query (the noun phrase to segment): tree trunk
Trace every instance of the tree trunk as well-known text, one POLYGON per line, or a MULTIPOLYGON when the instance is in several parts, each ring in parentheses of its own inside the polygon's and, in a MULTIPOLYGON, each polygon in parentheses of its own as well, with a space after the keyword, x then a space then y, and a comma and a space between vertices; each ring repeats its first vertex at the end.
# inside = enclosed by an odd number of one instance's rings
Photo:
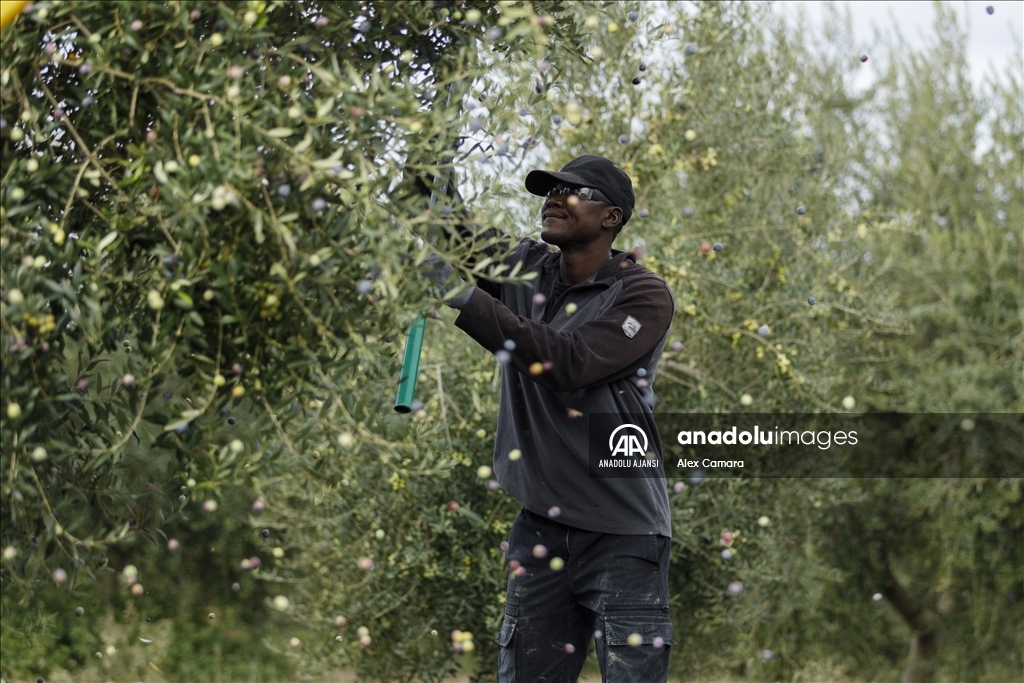
POLYGON ((912 637, 906 666, 901 677, 901 683, 933 683, 938 647, 937 631, 940 620, 937 614, 925 609, 909 595, 892 574, 891 570, 887 565, 888 580, 885 590, 885 595, 905 620, 915 633, 912 637))
POLYGON ((912 637, 908 660, 900 679, 900 683, 933 683, 935 671, 935 661, 938 646, 937 637, 933 630, 927 633, 917 634, 912 637))

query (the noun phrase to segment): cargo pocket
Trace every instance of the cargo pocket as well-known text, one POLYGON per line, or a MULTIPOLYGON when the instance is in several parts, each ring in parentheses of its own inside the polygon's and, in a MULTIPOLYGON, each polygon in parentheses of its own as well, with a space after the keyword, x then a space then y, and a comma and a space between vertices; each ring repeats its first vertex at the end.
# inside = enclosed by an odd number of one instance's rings
POLYGON ((514 640, 517 618, 506 614, 495 642, 500 646, 498 658, 498 666, 497 679, 498 683, 517 683, 515 660, 515 645, 514 640))
POLYGON ((653 683, 667 680, 670 646, 676 644, 672 624, 667 613, 659 609, 647 608, 607 611, 604 618, 605 632, 605 650, 607 683, 653 683))

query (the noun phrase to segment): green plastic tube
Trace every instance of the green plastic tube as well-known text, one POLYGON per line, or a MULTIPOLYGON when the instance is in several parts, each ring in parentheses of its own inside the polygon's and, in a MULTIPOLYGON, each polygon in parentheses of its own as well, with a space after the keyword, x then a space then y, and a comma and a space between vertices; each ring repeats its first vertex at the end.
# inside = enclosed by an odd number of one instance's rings
POLYGON ((426 321, 425 315, 420 315, 411 323, 407 336, 401 373, 399 381, 398 391, 394 409, 398 412, 404 414, 412 412, 412 405, 414 398, 426 321))
MULTIPOLYGON (((403 361, 403 366, 399 381, 398 392, 394 408, 397 413, 409 414, 412 410, 421 354, 426 318, 424 313, 413 320, 408 332, 403 361)), ((435 183, 441 183, 440 191, 431 192, 430 203, 431 207, 437 205, 442 197, 448 196, 452 180, 452 173, 451 158, 444 158, 444 162, 448 166, 443 172, 443 177, 435 178, 435 183)), ((447 102, 446 107, 450 107, 452 102, 457 81, 453 81, 448 88, 447 102)))

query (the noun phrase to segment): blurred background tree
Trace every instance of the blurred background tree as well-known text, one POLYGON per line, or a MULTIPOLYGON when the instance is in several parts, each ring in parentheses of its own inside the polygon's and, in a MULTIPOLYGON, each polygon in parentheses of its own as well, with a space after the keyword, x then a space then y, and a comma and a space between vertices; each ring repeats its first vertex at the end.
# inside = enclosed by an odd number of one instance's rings
MULTIPOLYGON (((521 188, 524 173, 590 152, 612 157, 634 177, 638 210, 614 247, 634 250, 677 294, 676 318, 655 386, 661 412, 839 412, 849 396, 859 410, 952 413, 1021 412, 1022 124, 1020 70, 972 92, 966 79, 963 28, 941 11, 930 49, 874 45, 871 59, 887 65, 880 83, 860 94, 851 85, 861 53, 838 15, 817 35, 787 27, 770 6, 744 3, 642 4, 537 2, 123 4, 39 2, 3 35, 2 101, 3 525, 3 675, 27 677, 91 665, 137 677, 280 679, 350 666, 365 680, 436 680, 458 669, 485 681, 492 676, 507 571, 499 546, 519 508, 489 474, 501 365, 451 325, 456 313, 437 306, 420 274, 424 258, 437 249, 465 275, 485 242, 454 244, 441 238, 456 221, 535 237, 540 203, 521 188), (405 329, 424 309, 430 310, 416 413, 400 417, 391 410, 405 329), (451 163, 460 179, 462 203, 423 196, 451 163)), ((1021 677, 1024 582, 1020 480, 710 480, 673 489, 674 668, 685 678, 756 680, 930 679, 1001 681, 1021 677)))

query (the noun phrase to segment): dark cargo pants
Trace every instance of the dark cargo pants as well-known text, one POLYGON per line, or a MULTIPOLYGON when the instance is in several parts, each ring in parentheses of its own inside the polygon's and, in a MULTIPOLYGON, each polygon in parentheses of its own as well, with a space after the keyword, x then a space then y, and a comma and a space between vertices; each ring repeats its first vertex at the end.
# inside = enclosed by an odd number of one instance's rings
POLYGON ((593 636, 604 683, 659 683, 667 680, 671 644, 675 644, 669 612, 667 583, 670 539, 662 536, 631 536, 597 533, 570 527, 524 509, 516 520, 509 535, 507 557, 513 570, 508 583, 504 619, 496 640, 499 645, 498 683, 575 683, 587 656, 589 645, 593 636), (564 561, 562 568, 552 567, 554 557, 564 561))

